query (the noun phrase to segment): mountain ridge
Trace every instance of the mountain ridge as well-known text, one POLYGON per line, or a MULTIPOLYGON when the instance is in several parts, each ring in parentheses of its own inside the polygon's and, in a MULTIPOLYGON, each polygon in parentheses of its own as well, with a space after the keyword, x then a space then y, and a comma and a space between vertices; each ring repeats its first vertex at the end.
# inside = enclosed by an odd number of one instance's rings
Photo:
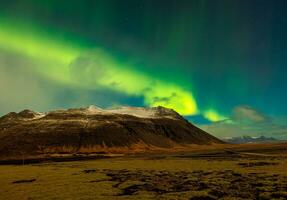
POLYGON ((63 110, 57 110, 45 113, 36 112, 29 110, 25 110, 18 113, 9 113, 0 118, 0 157, 4 155, 18 155, 22 153, 31 155, 57 153, 92 153, 102 151, 118 151, 121 149, 137 149, 146 150, 160 148, 171 148, 177 146, 184 146, 194 144, 202 145, 203 144, 223 143, 222 141, 191 124, 176 112, 174 110, 162 107, 147 108, 135 107, 123 107, 116 109, 102 109, 94 106, 90 106, 85 108, 75 108, 63 110))
POLYGON ((275 143, 284 142, 281 140, 275 139, 277 138, 262 136, 264 135, 257 137, 253 137, 246 135, 242 136, 229 138, 223 138, 222 140, 228 143, 235 144, 248 144, 265 143, 275 143))

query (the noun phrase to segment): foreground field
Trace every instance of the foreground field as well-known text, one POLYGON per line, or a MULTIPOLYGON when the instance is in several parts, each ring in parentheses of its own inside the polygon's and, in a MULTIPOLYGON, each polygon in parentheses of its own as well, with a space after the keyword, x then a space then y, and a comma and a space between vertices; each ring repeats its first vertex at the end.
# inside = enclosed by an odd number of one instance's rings
POLYGON ((250 146, 238 148, 197 152, 149 154, 132 155, 123 157, 84 161, 43 163, 27 165, 0 165, 0 199, 14 200, 21 199, 204 199, 208 200, 217 199, 287 199, 287 161, 285 149, 281 148, 264 148, 250 146))

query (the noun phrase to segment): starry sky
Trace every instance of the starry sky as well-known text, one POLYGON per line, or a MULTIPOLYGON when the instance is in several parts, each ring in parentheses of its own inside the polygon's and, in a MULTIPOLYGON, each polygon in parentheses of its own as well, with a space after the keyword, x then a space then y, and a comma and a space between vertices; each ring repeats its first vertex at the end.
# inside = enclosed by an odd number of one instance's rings
POLYGON ((105 108, 123 106, 164 106, 175 110, 197 125, 218 137, 230 137, 243 135, 258 136, 262 135, 275 137, 281 139, 287 139, 287 85, 286 80, 287 66, 287 1, 280 0, 137 0, 0 0, 0 115, 13 111, 19 111, 27 108, 40 111, 46 111, 54 109, 95 105, 105 108))

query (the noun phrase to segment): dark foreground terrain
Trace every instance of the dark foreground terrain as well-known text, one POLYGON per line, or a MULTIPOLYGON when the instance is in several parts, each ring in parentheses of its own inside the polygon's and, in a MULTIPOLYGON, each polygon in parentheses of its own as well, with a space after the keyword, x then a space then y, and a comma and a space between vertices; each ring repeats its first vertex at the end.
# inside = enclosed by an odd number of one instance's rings
POLYGON ((287 199, 287 156, 286 145, 247 145, 218 149, 196 151, 196 152, 145 154, 130 155, 119 157, 104 159, 67 162, 49 162, 26 165, 0 165, 0 199, 99 199, 198 199, 202 200, 223 199, 287 199))

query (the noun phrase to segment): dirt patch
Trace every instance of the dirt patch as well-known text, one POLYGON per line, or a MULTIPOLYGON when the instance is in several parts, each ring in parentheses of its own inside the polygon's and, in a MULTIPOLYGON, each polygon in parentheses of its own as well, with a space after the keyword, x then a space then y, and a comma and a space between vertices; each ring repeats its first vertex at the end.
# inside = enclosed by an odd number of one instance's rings
POLYGON ((279 163, 277 162, 269 162, 261 161, 259 162, 244 162, 238 163, 239 166, 246 167, 251 167, 266 166, 279 165, 279 163))
POLYGON ((210 196, 205 196, 201 195, 203 196, 195 196, 190 198, 190 200, 216 200, 216 199, 210 196))
POLYGON ((29 179, 25 180, 19 180, 12 182, 13 184, 26 183, 30 183, 36 181, 36 179, 29 179))
POLYGON ((98 171, 94 169, 86 169, 88 170, 83 170, 83 173, 89 174, 87 173, 94 173, 98 171))

